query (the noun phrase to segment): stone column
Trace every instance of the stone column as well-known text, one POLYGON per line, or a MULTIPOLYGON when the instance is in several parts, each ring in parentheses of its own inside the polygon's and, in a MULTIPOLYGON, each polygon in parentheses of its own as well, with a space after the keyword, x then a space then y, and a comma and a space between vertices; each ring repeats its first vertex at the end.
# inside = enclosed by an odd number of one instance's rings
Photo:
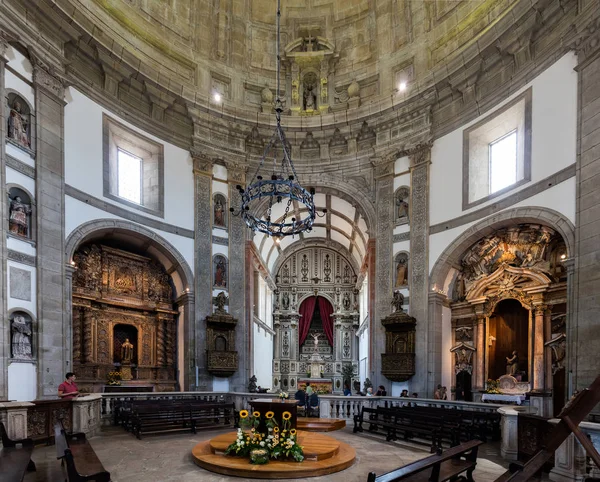
MULTIPOLYGON (((5 193, 6 180, 6 171, 5 164, 6 160, 5 143, 7 120, 6 105, 4 88, 5 76, 6 53, 8 48, 8 44, 2 37, 0 31, 0 100, 0 143, 0 186, 3 193, 5 193)), ((7 288, 5 280, 7 280, 7 257, 6 234, 8 227, 8 208, 5 194, 0 197, 0 252, 2 256, 2 261, 0 271, 0 306, 3 313, 7 313, 7 288)), ((8 395, 8 360, 11 356, 10 331, 10 327, 8 322, 4 322, 0 328, 0 399, 7 399, 8 395)))
POLYGON ((195 327, 194 318, 194 308, 195 300, 194 295, 191 291, 186 291, 176 300, 177 308, 180 314, 179 323, 178 327, 181 333, 178 338, 178 348, 183 350, 182 356, 179 356, 178 363, 180 386, 181 390, 188 391, 191 389, 191 385, 195 383, 195 359, 193 351, 195 327))
POLYGON ((533 348, 533 382, 532 389, 535 391, 543 391, 544 389, 545 376, 544 369, 544 325, 545 313, 547 309, 547 305, 536 305, 534 308, 534 318, 533 329, 534 333, 533 348))
POLYGON ((83 345, 82 340, 82 319, 83 311, 81 307, 75 307, 72 311, 72 342, 73 346, 72 351, 72 360, 73 364, 77 363, 81 363, 82 359, 83 350, 82 349, 83 345))
MULTIPOLYGON (((252 248, 253 241, 246 241, 245 252, 246 277, 245 280, 245 304, 246 308, 245 319, 249 320, 248 335, 245 341, 246 347, 248 370, 251 372, 248 378, 254 375, 254 352, 253 348, 254 330, 254 321, 255 312, 258 306, 259 300, 255 297, 258 284, 259 273, 255 268, 255 263, 254 252, 252 248)), ((236 190, 236 194, 239 198, 239 194, 236 190)))
POLYGON ((191 369, 194 374, 190 388, 199 391, 212 391, 212 377, 207 371, 206 340, 206 317, 213 313, 212 292, 212 259, 210 255, 212 248, 211 206, 212 188, 212 161, 202 153, 193 151, 195 200, 195 244, 194 248, 195 256, 195 327, 190 327, 189 335, 192 335, 189 342, 189 350, 191 369), (198 386, 195 385, 195 370, 196 366, 198 370, 198 386))
POLYGON ((372 307, 374 314, 370 328, 370 349, 372 353, 369 377, 376 388, 380 384, 389 385, 389 381, 385 382, 381 373, 382 365, 381 354, 385 352, 385 331, 380 321, 391 313, 392 287, 392 260, 393 252, 392 236, 394 224, 393 219, 394 202, 393 197, 393 169, 395 158, 375 159, 374 162, 376 185, 376 221, 375 246, 376 256, 372 259, 375 264, 375 277, 374 281, 375 297, 372 307))
POLYGON ((410 274, 409 285, 410 293, 409 314, 417 319, 416 332, 416 375, 411 381, 411 389, 432 398, 435 389, 435 380, 440 378, 441 370, 441 319, 437 320, 428 319, 429 267, 428 249, 429 241, 429 171, 431 159, 431 144, 419 146, 409 152, 411 176, 410 221, 410 274))
POLYGON ((72 413, 73 423, 72 432, 83 432, 89 437, 99 434, 102 422, 101 417, 102 394, 91 394, 73 399, 72 405, 73 415, 72 413))
POLYGON ((576 179, 577 191, 575 243, 575 266, 574 299, 578 302, 573 318, 566 322, 573 327, 575 339, 569 337, 570 359, 573 363, 569 367, 572 374, 572 390, 587 388, 597 376, 600 365, 600 331, 598 327, 598 312, 600 312, 600 275, 600 210, 597 203, 600 198, 600 183, 589 181, 600 174, 600 130, 597 125, 600 114, 600 90, 597 85, 600 74, 600 44, 598 33, 599 14, 596 2, 582 2, 579 17, 590 21, 587 27, 578 29, 579 37, 573 46, 577 50, 578 60, 577 70, 579 83, 578 96, 578 150, 576 162, 576 179))
POLYGON ((573 395, 573 370, 575 370, 577 365, 577 299, 575 294, 577 291, 575 285, 576 280, 575 265, 575 259, 572 257, 562 262, 567 270, 567 308, 566 339, 565 374, 567 383, 564 403, 573 395))
POLYGON ((161 367, 165 365, 165 346, 166 348, 165 339, 165 321, 160 314, 157 317, 156 343, 156 361, 157 365, 161 367))
MULTIPOLYGON (((443 293, 437 292, 429 292, 428 316, 430 328, 430 331, 442 333, 442 327, 443 307, 445 302, 447 302, 447 298, 443 293)), ((431 373, 430 377, 434 387, 441 383, 441 376, 442 336, 434 337, 436 345, 434 350, 430 350, 428 353, 428 366, 436 366, 438 356, 440 357, 438 370, 431 373)))
POLYGON ((41 63, 35 63, 33 72, 36 106, 36 131, 37 137, 36 170, 37 238, 37 306, 39 333, 39 383, 38 392, 44 398, 54 398, 67 370, 70 357, 71 345, 65 296, 65 266, 64 173, 64 155, 63 151, 64 125, 64 87, 61 79, 49 73, 49 69, 41 63))
MULTIPOLYGON (((558 482, 572 482, 585 480, 589 474, 586 474, 586 452, 572 433, 571 433, 555 452, 555 464, 549 474, 549 479, 558 482)), ((556 419, 553 423, 558 421, 556 419)))
POLYGON ((485 386, 485 335, 486 317, 478 316, 475 329, 476 333, 475 336, 476 341, 475 364, 475 382, 473 388, 473 393, 477 390, 483 390, 485 386))
POLYGON ((93 363, 95 359, 94 355, 93 346, 93 329, 94 331, 93 311, 89 308, 83 308, 83 357, 84 363, 89 364, 93 363))
POLYGON ((518 416, 519 412, 516 407, 510 406, 508 407, 502 407, 497 410, 501 416, 501 432, 502 436, 501 445, 501 455, 506 460, 518 460, 518 416))
MULTIPOLYGON (((246 317, 245 306, 245 300, 246 243, 248 228, 240 216, 230 216, 229 235, 229 278, 228 282, 229 294, 229 313, 238 320, 236 331, 236 349, 238 353, 238 370, 230 379, 230 390, 244 392, 247 388, 248 379, 252 376, 249 360, 250 352, 248 340, 251 335, 253 327, 253 319, 246 317)), ((241 167, 233 163, 227 164, 229 188, 229 202, 236 212, 240 212, 241 198, 235 186, 245 184, 245 172, 241 167)))

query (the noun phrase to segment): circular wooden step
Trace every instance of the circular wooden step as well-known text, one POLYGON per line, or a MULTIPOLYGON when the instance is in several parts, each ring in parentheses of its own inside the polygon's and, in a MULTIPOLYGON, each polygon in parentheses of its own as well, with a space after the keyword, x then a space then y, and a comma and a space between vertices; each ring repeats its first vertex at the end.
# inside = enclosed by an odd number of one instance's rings
POLYGON ((273 460, 264 465, 254 465, 250 463, 248 458, 229 456, 224 455, 225 448, 235 440, 237 433, 233 432, 220 435, 208 441, 197 444, 192 451, 192 455, 196 464, 209 471, 232 476, 251 478, 288 479, 320 476, 338 472, 351 466, 354 462, 356 455, 354 448, 329 436, 317 433, 310 433, 298 431, 298 442, 303 448, 306 459, 302 462, 273 460))
POLYGON ((327 419, 303 417, 297 417, 297 429, 310 432, 326 432, 340 430, 346 427, 346 421, 343 419, 327 419))

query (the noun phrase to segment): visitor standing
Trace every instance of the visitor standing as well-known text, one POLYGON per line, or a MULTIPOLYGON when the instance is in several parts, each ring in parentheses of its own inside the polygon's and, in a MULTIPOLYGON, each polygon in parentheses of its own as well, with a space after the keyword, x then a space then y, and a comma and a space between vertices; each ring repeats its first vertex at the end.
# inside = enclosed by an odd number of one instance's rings
POLYGON ((65 381, 59 385, 58 390, 58 394, 59 398, 66 400, 71 400, 75 398, 80 394, 77 386, 75 383, 76 378, 74 373, 68 372, 65 377, 65 381))

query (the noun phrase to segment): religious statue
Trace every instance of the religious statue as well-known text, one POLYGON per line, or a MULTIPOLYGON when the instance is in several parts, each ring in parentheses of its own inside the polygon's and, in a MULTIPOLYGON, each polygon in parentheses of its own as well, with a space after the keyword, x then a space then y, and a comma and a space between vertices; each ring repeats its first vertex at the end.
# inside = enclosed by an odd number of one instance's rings
POLYGON ((404 297, 402 293, 399 291, 395 291, 393 295, 392 306, 394 307, 394 311, 397 312, 402 312, 403 310, 404 297))
POLYGON ((511 375, 511 376, 515 377, 518 371, 519 365, 518 353, 516 350, 512 352, 512 356, 510 357, 506 357, 507 366, 506 367, 506 371, 507 375, 511 375))
POLYGON ((8 137, 23 147, 30 148, 30 143, 28 129, 29 128, 28 121, 22 111, 21 103, 16 99, 15 99, 9 115, 8 124, 8 137))
POLYGON ((9 194, 9 231, 14 234, 25 237, 28 237, 29 233, 29 223, 28 216, 32 211, 30 205, 23 202, 20 196, 16 195, 12 200, 9 194))
POLYGON ((299 82, 297 79, 292 81, 292 105, 298 105, 299 101, 299 82))
POLYGON ((226 312, 225 308, 224 308, 228 301, 227 297, 223 291, 222 291, 218 293, 218 294, 215 298, 215 304, 217 308, 216 309, 215 313, 221 314, 225 314, 226 312))
POLYGON ((396 219, 397 223, 402 224, 409 222, 409 205, 407 201, 410 194, 409 189, 405 187, 398 189, 396 200, 396 208, 397 206, 396 215, 396 219))
POLYGON ((314 89, 313 85, 306 85, 304 93, 304 111, 310 111, 316 109, 316 96, 314 92, 314 89))
POLYGON ((133 356, 133 351, 134 345, 130 342, 128 338, 127 337, 125 341, 121 346, 121 363, 124 364, 130 364, 132 360, 133 356))
POLYGON ((290 301, 288 292, 284 292, 282 296, 282 306, 283 310, 288 310, 289 308, 290 301))
POLYGON ((464 277, 462 272, 459 272, 456 277, 453 287, 452 298, 455 301, 463 301, 465 298, 465 282, 464 277))
POLYGON ((214 213, 214 225, 217 226, 221 227, 225 227, 224 207, 219 196, 215 198, 214 213))
POLYGON ((394 287, 397 288, 408 285, 408 258, 406 255, 402 256, 402 255, 397 257, 396 272, 395 282, 394 287))
POLYGON ((342 304, 345 311, 349 311, 351 307, 351 301, 350 296, 348 293, 344 293, 342 304))
POLYGON ((320 92, 321 98, 321 104, 323 105, 327 104, 328 100, 328 95, 327 78, 321 78, 321 88, 320 92))
POLYGON ((215 260, 214 287, 227 288, 227 270, 224 257, 222 256, 217 256, 215 260))
POLYGON ((32 333, 30 325, 24 315, 15 315, 11 326, 12 334, 12 356, 16 359, 32 359, 32 350, 31 339, 32 333))
POLYGON ((318 341, 320 334, 318 333, 312 333, 311 336, 312 336, 314 340, 314 345, 316 351, 318 345, 318 341))

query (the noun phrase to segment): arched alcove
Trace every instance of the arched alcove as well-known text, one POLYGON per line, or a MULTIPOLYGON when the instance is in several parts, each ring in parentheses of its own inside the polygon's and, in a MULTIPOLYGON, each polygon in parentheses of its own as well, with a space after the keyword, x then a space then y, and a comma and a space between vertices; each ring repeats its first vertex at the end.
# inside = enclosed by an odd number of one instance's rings
POLYGON ((36 204, 33 195, 23 187, 15 184, 7 184, 7 188, 9 201, 8 202, 9 232, 14 235, 20 238, 35 241, 36 235, 36 204))

